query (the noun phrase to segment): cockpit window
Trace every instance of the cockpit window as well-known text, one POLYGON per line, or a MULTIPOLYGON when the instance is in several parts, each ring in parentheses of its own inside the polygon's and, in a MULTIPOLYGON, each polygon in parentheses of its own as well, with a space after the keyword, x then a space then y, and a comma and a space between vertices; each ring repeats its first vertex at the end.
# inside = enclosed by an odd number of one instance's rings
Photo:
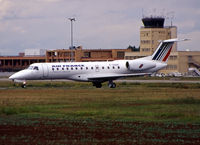
POLYGON ((36 70, 39 70, 38 66, 36 66, 32 69, 36 70))
POLYGON ((33 69, 33 66, 30 66, 26 69, 31 70, 33 69))
POLYGON ((30 66, 26 69, 31 70, 39 70, 38 66, 30 66))

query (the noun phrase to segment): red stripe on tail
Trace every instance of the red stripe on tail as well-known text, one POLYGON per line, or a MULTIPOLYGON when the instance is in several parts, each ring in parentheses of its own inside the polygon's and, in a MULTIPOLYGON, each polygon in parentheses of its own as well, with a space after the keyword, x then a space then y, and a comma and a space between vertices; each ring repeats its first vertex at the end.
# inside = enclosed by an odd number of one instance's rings
POLYGON ((166 61, 169 56, 172 49, 172 48, 173 44, 164 58, 163 61, 166 61))

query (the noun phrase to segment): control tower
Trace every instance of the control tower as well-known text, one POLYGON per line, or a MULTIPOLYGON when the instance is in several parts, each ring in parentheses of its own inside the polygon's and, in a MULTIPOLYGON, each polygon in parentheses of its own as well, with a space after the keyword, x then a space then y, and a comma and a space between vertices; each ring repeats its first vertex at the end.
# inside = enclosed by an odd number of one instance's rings
MULTIPOLYGON (((140 28, 140 55, 143 56, 151 55, 155 50, 158 46, 160 40, 163 40, 175 38, 177 37, 177 27, 175 26, 166 26, 164 25, 165 19, 164 17, 154 17, 150 16, 152 17, 146 17, 142 18, 143 25, 145 25, 140 28)), ((175 43, 172 50, 173 51, 177 51, 177 48, 175 43)))

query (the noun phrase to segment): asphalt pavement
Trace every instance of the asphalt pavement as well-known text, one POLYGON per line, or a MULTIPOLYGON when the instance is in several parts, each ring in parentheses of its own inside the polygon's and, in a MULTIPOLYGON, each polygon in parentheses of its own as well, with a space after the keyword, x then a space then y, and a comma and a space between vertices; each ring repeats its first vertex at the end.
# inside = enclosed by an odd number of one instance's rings
MULTIPOLYGON (((200 80, 181 80, 177 79, 165 80, 128 80, 124 79, 122 80, 115 80, 115 82, 119 82, 123 83, 121 82, 134 83, 200 83, 200 80)), ((0 81, 12 81, 7 78, 0 78, 0 81)), ((54 81, 72 81, 70 80, 60 79, 62 80, 51 80, 54 81)), ((38 81, 52 81, 50 80, 35 80, 38 81)))

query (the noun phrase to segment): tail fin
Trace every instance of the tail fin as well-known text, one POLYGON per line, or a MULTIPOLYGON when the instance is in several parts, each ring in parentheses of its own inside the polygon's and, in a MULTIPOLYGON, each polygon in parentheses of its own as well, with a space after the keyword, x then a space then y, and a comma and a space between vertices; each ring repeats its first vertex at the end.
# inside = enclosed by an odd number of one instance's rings
POLYGON ((175 39, 170 39, 162 41, 161 42, 157 49, 156 50, 153 54, 152 56, 152 60, 162 61, 165 62, 167 61, 173 46, 174 42, 180 41, 177 39, 177 38, 175 39))
POLYGON ((160 45, 158 47, 151 57, 153 61, 154 60, 160 61, 167 62, 169 56, 172 49, 174 43, 176 42, 183 41, 187 41, 191 39, 182 39, 180 40, 176 38, 174 39, 170 39, 161 41, 160 45))

